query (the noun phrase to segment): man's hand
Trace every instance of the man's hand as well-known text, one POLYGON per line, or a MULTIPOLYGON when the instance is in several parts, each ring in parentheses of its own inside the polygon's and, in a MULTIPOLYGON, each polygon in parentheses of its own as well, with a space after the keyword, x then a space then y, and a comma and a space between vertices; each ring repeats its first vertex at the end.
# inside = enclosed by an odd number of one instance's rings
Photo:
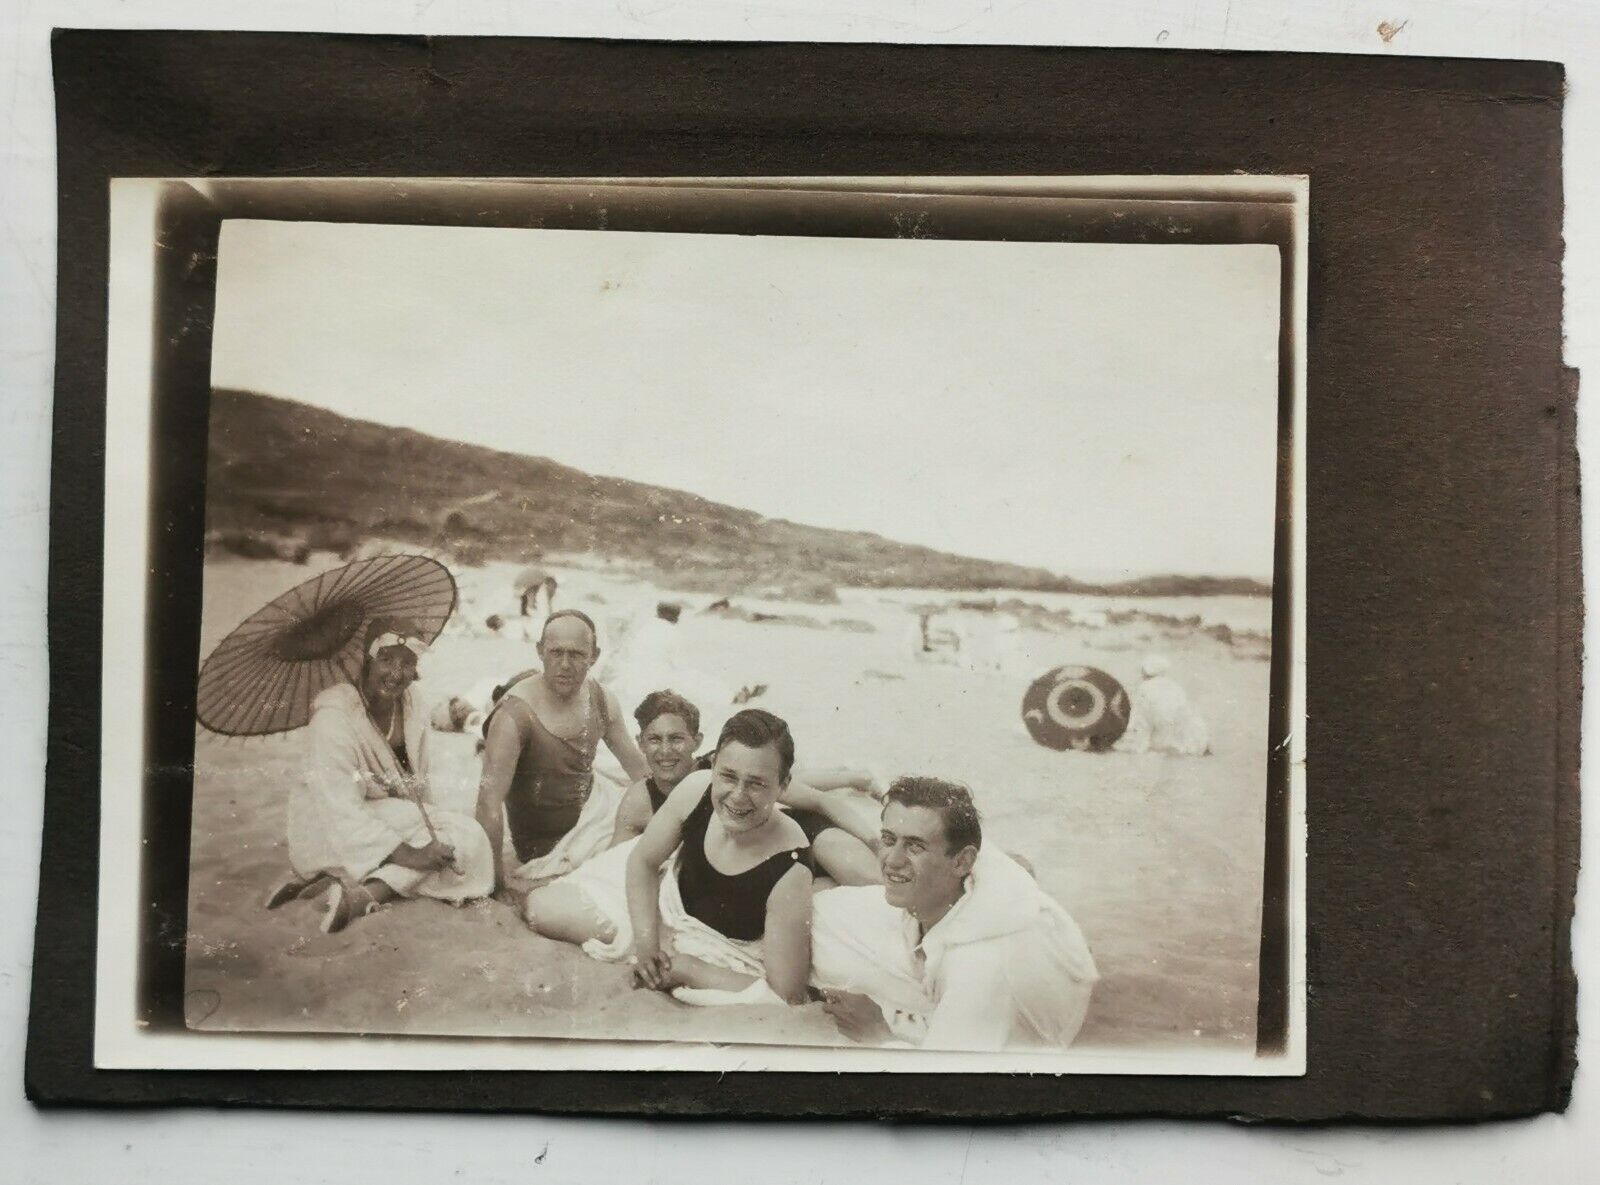
POLYGON ((892 1034, 878 1005, 866 995, 841 991, 828 991, 823 993, 824 1011, 832 1018, 842 1034, 854 1041, 864 1044, 882 1044, 892 1039, 892 1034))
POLYGON ((634 979, 636 985, 659 991, 669 990, 675 983, 671 976, 672 966, 671 951, 661 949, 647 950, 635 947, 634 956, 635 960, 634 979))
POLYGON ((493 899, 509 906, 521 914, 528 896, 532 890, 534 884, 513 873, 506 873, 499 887, 493 895, 493 899))
POLYGON ((426 846, 414 847, 409 844, 401 844, 391 855, 391 861, 409 869, 426 872, 434 872, 454 866, 455 852, 452 847, 437 841, 430 841, 426 846))
POLYGON ((855 789, 870 796, 874 800, 881 803, 885 798, 888 788, 887 783, 881 779, 871 769, 863 768, 858 770, 852 784, 855 789))

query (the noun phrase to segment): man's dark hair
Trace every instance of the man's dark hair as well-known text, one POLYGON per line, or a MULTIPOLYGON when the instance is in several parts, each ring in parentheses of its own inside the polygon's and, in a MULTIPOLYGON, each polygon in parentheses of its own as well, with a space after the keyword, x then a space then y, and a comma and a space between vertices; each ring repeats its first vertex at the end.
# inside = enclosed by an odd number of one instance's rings
POLYGON ((592 649, 598 653, 598 633, 596 625, 589 615, 580 610, 568 608, 555 611, 548 616, 542 626, 539 643, 542 647, 549 626, 552 622, 565 618, 576 618, 587 626, 591 635, 592 649))
POLYGON ((780 759, 780 780, 787 780, 793 767, 795 758, 795 745, 787 723, 776 715, 761 709, 744 709, 729 718, 721 730, 716 746, 717 752, 730 742, 737 742, 751 748, 759 748, 771 745, 776 746, 780 759))
POLYGON ((969 789, 964 785, 929 776, 907 776, 894 780, 885 796, 885 803, 897 803, 905 807, 923 807, 939 812, 947 842, 947 854, 953 854, 968 846, 980 850, 982 841, 980 817, 969 789))
POLYGON ((673 690, 658 690, 647 695, 636 708, 634 717, 642 734, 661 715, 672 714, 681 717, 691 733, 698 734, 700 730, 700 714, 698 709, 683 696, 673 690))

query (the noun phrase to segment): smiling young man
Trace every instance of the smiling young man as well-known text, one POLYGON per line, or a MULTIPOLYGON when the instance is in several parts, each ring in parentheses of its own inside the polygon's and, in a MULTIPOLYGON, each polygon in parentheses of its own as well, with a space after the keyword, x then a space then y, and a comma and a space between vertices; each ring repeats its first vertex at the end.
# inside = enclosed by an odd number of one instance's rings
MULTIPOLYGON (((758 709, 745 709, 728 720, 718 737, 712 768, 683 775, 633 843, 614 848, 527 897, 524 916, 530 927, 544 936, 578 944, 593 957, 609 961, 633 960, 639 985, 674 992, 686 989, 734 994, 760 988, 764 1002, 806 1000, 812 877, 805 831, 776 806, 794 771, 794 741, 784 720, 758 709)), ((685 721, 673 711, 673 729, 685 721)))
POLYGON ((879 853, 884 885, 831 889, 815 896, 813 920, 813 983, 822 990, 827 1011, 845 1035, 859 1042, 958 1050, 997 1050, 1008 1046, 1065 1048, 1081 1028, 1097 972, 1081 933, 1064 909, 1040 890, 1026 871, 1004 852, 984 851, 980 819, 968 788, 933 777, 909 777, 896 780, 885 797, 879 853))
POLYGON ((633 714, 639 727, 638 743, 649 767, 649 776, 630 785, 618 807, 611 843, 615 846, 643 833, 650 820, 678 784, 697 767, 696 752, 703 741, 698 708, 681 695, 667 689, 646 695, 633 714))
MULTIPOLYGON (((634 713, 640 730, 637 740, 651 771, 648 777, 635 782, 625 792, 616 813, 611 842, 613 848, 641 834, 676 786, 692 773, 712 768, 712 755, 695 756, 703 740, 699 708, 675 691, 661 690, 646 695, 634 713)), ((867 821, 838 791, 875 784, 869 773, 843 767, 835 769, 795 769, 781 799, 813 845, 816 869, 841 884, 876 884, 880 879, 871 843, 876 839, 866 828, 867 821)))

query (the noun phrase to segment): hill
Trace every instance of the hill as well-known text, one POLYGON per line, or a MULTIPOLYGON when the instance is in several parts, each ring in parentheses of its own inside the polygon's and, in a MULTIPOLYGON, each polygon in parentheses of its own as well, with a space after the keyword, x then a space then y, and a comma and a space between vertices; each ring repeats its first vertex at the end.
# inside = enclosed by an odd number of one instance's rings
POLYGON ((678 583, 725 590, 764 587, 800 594, 834 586, 1023 590, 1141 595, 1265 594, 1267 586, 1249 579, 1171 576, 1107 585, 1077 581, 1042 569, 953 555, 867 533, 811 527, 708 501, 690 493, 582 472, 544 458, 508 453, 346 417, 297 402, 252 392, 220 389, 212 393, 206 523, 209 532, 265 530, 310 540, 315 546, 352 547, 369 537, 391 538, 480 558, 532 560, 542 555, 587 554, 651 568, 678 583))

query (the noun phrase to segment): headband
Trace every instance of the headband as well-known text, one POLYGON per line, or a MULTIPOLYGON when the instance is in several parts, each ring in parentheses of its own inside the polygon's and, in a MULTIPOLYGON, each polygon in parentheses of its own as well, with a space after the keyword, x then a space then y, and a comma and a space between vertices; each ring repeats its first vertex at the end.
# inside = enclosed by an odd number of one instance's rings
POLYGON ((368 648, 368 657, 376 657, 382 649, 394 646, 403 646, 420 658, 428 649, 427 644, 420 639, 412 638, 393 632, 385 632, 373 639, 368 648))

